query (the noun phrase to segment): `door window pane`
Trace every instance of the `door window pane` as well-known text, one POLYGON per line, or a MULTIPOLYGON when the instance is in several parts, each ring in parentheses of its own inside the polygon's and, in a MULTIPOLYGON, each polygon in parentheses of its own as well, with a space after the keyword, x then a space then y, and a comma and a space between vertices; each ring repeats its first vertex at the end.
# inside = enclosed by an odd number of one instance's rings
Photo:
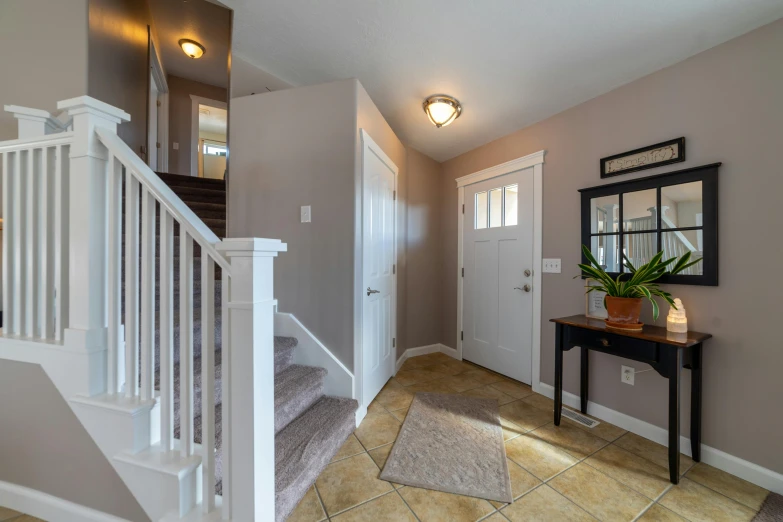
POLYGON ((620 272, 619 235, 609 235, 593 236, 591 239, 591 251, 601 267, 607 272, 620 272))
POLYGON ((595 198, 591 198, 590 202, 591 208, 591 234, 604 233, 619 232, 619 194, 595 198))
POLYGON ((503 209, 503 197, 502 199, 503 191, 501 187, 497 189, 494 189, 489 192, 489 202, 490 206, 489 219, 489 228, 502 227, 503 209))
MULTIPOLYGON (((641 265, 645 264, 651 260, 654 255, 658 252, 657 239, 657 233, 648 233, 628 234, 624 235, 624 246, 623 250, 625 254, 630 260, 633 266, 637 268, 641 265)), ((624 271, 628 271, 626 268, 624 271)))
POLYGON ((476 216, 475 229, 483 229, 487 228, 488 209, 487 204, 487 192, 480 192, 475 195, 475 202, 476 216))
POLYGON ((513 226, 518 224, 518 185, 514 185, 506 186, 504 189, 504 207, 505 217, 504 226, 513 226))
POLYGON ((662 228, 667 229, 702 226, 702 181, 661 187, 662 224, 662 228))
MULTIPOLYGON (((690 230, 686 231, 662 232, 662 249, 664 253, 663 257, 667 260, 674 257, 679 258, 689 252, 691 253, 690 261, 703 258, 703 253, 698 245, 701 243, 702 230, 690 230)), ((703 261, 679 273, 682 275, 703 275, 703 261)), ((668 266, 673 267, 674 262, 668 266)))
POLYGON ((657 229, 657 216, 656 212, 657 204, 657 189, 644 190, 626 193, 622 194, 623 227, 623 231, 653 230, 657 229))

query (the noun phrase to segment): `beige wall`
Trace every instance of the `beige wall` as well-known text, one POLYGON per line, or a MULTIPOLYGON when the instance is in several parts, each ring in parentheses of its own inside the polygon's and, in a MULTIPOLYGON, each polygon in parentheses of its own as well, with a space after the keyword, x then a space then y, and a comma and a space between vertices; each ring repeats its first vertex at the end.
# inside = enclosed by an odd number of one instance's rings
POLYGON ((130 114, 131 120, 119 126, 118 134, 136 154, 141 155, 142 147, 146 148, 147 140, 149 76, 148 61, 148 25, 151 21, 147 0, 89 0, 89 28, 88 51, 89 57, 87 94, 102 101, 120 108, 130 114))
MULTIPOLYGON (((58 101, 85 94, 87 90, 87 0, 1 0, 0 5, 0 32, 3 49, 0 53, 0 68, 3 72, 0 82, 0 106, 10 104, 43 109, 55 112, 58 101)), ((0 111, 0 140, 15 139, 17 135, 17 122, 10 114, 0 111)))
POLYGON ((412 148, 407 148, 408 187, 407 194, 407 232, 405 240, 407 247, 407 314, 407 347, 421 347, 442 342, 440 315, 443 309, 443 302, 441 273, 442 269, 442 255, 441 242, 442 214, 440 210, 440 203, 443 198, 441 181, 442 173, 441 164, 412 148))
POLYGON ((228 199, 229 237, 249 236, 279 238, 288 244, 288 252, 280 254, 275 263, 275 293, 281 311, 292 313, 310 330, 351 370, 353 359, 353 296, 355 160, 357 93, 355 80, 349 80, 321 85, 284 90, 233 99, 229 122, 231 139, 231 169, 228 199), (312 223, 300 223, 300 208, 304 205, 312 205, 312 223))
MULTIPOLYGON (((599 158, 679 136, 687 137, 687 162, 624 176, 624 180, 720 161, 720 287, 671 285, 667 289, 685 302, 691 329, 713 333, 714 338, 706 343, 704 357, 703 443, 776 471, 783 472, 782 419, 779 415, 783 384, 779 375, 783 360, 777 328, 782 302, 774 289, 783 252, 783 243, 769 238, 779 238, 782 219, 776 212, 783 189, 779 151, 783 138, 783 60, 783 21, 778 21, 446 162, 441 189, 447 196, 442 203, 444 267, 443 273, 444 309, 442 340, 455 347, 457 230, 455 178, 546 148, 544 171, 544 257, 562 258, 563 274, 543 274, 541 380, 552 385, 554 329, 549 318, 584 312, 582 282, 573 279, 580 256, 580 200, 576 189, 600 184, 599 158)), ((620 383, 620 365, 628 361, 597 353, 591 355, 591 401, 666 428, 666 381, 654 372, 638 375, 634 388, 620 383)), ((574 351, 565 354, 565 390, 578 394, 579 354, 574 351)), ((684 370, 683 420, 687 420, 690 374, 684 370)), ((683 422, 684 435, 688 434, 688 422, 683 422)), ((652 321, 647 305, 645 321, 652 321)), ((665 324, 665 311, 657 323, 665 324)), ((642 370, 643 364, 629 363, 642 370)))
POLYGON ((167 78, 169 89, 169 172, 174 174, 191 175, 191 155, 192 145, 191 140, 192 100, 189 95, 195 95, 201 97, 223 102, 227 102, 227 89, 202 83, 170 75, 167 78), (175 142, 179 144, 179 149, 174 151, 173 146, 175 142))
POLYGON ((148 521, 149 519, 93 440, 40 366, 0 359, 0 418, 2 425, 0 432, 0 481, 5 481, 36 490, 131 521, 148 521))

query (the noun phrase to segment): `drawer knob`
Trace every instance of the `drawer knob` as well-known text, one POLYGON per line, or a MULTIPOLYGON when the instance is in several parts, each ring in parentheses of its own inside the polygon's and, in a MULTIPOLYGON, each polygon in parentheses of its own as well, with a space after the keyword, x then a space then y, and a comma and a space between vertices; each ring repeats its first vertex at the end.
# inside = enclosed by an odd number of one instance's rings
POLYGON ((605 338, 601 338, 600 340, 603 346, 608 347, 609 347, 611 343, 610 342, 609 340, 605 338))

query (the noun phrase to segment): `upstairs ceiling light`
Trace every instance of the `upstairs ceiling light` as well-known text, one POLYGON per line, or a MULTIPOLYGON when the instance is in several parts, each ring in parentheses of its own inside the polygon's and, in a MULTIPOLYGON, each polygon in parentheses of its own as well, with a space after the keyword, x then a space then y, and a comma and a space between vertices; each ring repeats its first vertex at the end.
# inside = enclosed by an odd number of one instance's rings
POLYGON ((458 100, 453 97, 446 95, 434 95, 427 98, 423 104, 423 108, 432 123, 439 128, 448 125, 460 116, 462 109, 461 105, 458 100))
POLYGON ((181 39, 178 43, 187 56, 193 59, 197 59, 201 57, 205 52, 204 46, 197 42, 193 40, 187 39, 181 39))

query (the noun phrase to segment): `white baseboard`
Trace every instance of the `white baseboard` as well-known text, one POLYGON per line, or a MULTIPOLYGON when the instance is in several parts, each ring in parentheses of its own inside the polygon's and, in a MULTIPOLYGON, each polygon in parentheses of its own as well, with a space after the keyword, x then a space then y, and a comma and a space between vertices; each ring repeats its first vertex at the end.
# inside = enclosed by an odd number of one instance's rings
POLYGON ((62 522, 121 522, 125 520, 36 490, 7 482, 0 481, 0 505, 41 519, 62 522))
MULTIPOLYGON (((702 443, 701 452, 701 461, 752 483, 779 494, 783 494, 783 475, 774 471, 708 446, 702 443)), ((668 442, 668 431, 660 427, 611 409, 588 400, 588 414, 652 441, 667 446, 668 442)), ((577 395, 563 391, 563 404, 577 410, 580 408, 580 399, 577 395)), ((540 383, 533 388, 537 392, 550 398, 554 398, 554 387, 545 383, 540 383)), ((680 445, 682 453, 691 456, 691 443, 689 438, 681 436, 680 445)))
POLYGON ((397 359, 395 373, 399 370, 403 363, 408 359, 412 357, 434 353, 443 353, 458 360, 461 360, 456 350, 438 342, 437 344, 427 345, 408 349, 397 359))
POLYGON ((294 337, 299 341, 294 353, 293 363, 321 367, 327 370, 327 375, 324 380, 324 393, 328 395, 347 398, 356 398, 354 394, 354 375, 292 314, 277 312, 275 316, 275 335, 280 336, 294 337))

